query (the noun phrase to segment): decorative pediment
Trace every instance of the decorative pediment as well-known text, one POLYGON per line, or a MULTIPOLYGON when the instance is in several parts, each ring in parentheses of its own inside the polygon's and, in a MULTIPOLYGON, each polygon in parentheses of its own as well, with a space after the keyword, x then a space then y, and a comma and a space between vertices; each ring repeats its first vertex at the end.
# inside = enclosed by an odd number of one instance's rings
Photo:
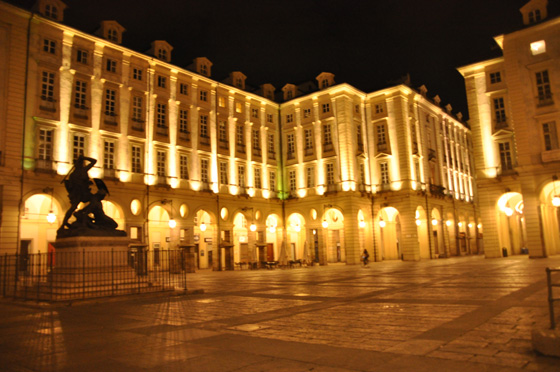
POLYGON ((58 22, 62 22, 64 17, 64 11, 66 7, 66 4, 59 0, 38 0, 34 5, 33 9, 43 16, 50 19, 58 22))
POLYGON ((113 20, 106 20, 101 22, 101 25, 96 34, 101 37, 116 44, 122 44, 122 35, 125 30, 126 29, 117 22, 113 20))

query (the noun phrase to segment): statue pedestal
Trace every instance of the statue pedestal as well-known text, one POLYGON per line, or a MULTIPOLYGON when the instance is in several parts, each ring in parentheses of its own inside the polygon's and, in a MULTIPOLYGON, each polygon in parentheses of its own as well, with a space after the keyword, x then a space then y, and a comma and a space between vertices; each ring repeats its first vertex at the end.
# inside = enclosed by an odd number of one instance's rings
POLYGON ((126 237, 82 237, 58 238, 54 244, 56 249, 52 260, 53 266, 49 274, 49 290, 52 299, 62 300, 119 295, 144 292, 147 287, 154 287, 145 276, 139 275, 131 259, 129 248, 130 239, 126 237))

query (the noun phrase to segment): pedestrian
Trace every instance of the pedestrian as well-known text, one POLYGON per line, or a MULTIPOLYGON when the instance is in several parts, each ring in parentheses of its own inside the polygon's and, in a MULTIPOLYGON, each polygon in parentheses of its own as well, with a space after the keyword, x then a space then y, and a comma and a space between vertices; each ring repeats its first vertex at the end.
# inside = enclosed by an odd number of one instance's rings
POLYGON ((367 250, 368 249, 364 249, 362 256, 363 263, 364 267, 369 267, 367 266, 369 259, 369 254, 367 250))

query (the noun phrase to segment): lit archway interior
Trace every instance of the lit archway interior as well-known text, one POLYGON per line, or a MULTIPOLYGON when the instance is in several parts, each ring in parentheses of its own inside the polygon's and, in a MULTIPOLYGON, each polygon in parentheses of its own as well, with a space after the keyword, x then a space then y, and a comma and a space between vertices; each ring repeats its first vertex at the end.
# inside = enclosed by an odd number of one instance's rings
POLYGON ((324 235, 323 237, 326 250, 327 262, 331 263, 342 262, 346 262, 346 257, 344 239, 344 221, 343 214, 337 209, 332 208, 325 210, 323 217, 323 231, 324 235))
POLYGON ((306 236, 305 220, 301 214, 294 213, 289 216, 287 220, 287 248, 286 252, 288 260, 295 260, 299 259, 304 260, 309 260, 310 254, 309 247, 305 248, 306 236))
POLYGON ((502 250, 506 250, 509 255, 516 254, 520 254, 525 244, 526 239, 525 224, 523 213, 524 208, 522 195, 520 193, 510 192, 502 195, 497 202, 495 212, 497 221, 499 242, 502 250))
POLYGON ((385 207, 379 211, 378 216, 380 231, 380 251, 382 260, 392 260, 401 259, 401 253, 399 244, 401 233, 399 214, 398 210, 393 207, 385 207))
POLYGON ((28 198, 24 203, 24 210, 22 214, 21 221, 20 238, 22 242, 21 247, 21 253, 47 253, 48 245, 56 240, 56 232, 59 226, 61 219, 60 207, 56 199, 46 194, 35 194, 28 198), (52 223, 48 221, 47 217, 51 218, 55 217, 52 223), (52 210, 52 216, 48 216, 52 210), (27 249, 27 252, 22 251, 27 249))
POLYGON ((554 180, 544 186, 539 196, 541 214, 542 216, 542 223, 543 235, 546 253, 550 255, 560 254, 560 202, 560 181, 554 180))
POLYGON ((431 223, 432 222, 428 221, 426 210, 422 206, 418 206, 415 213, 415 222, 417 226, 417 231, 418 241, 420 252, 420 257, 423 259, 430 259, 430 241, 431 237, 428 235, 431 230, 431 223), (427 225, 430 224, 430 226, 427 225))
MULTIPOLYGON (((214 265, 214 261, 219 259, 217 244, 219 244, 213 240, 215 239, 215 231, 216 227, 210 214, 204 210, 200 210, 195 214, 194 225, 193 239, 195 247, 195 256, 197 260, 197 268, 202 269, 209 268, 214 265)), ((221 265, 225 265, 225 257, 221 265)))

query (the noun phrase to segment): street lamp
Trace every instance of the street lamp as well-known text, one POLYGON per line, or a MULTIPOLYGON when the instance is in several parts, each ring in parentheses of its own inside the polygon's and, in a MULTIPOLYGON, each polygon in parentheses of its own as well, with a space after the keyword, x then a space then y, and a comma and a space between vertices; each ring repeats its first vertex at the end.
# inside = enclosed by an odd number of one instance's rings
POLYGON ((253 211, 252 212, 252 217, 250 227, 249 226, 250 231, 254 232, 258 229, 257 228, 254 222, 254 211, 253 207, 245 207, 241 209, 241 210, 245 212, 249 210, 253 211))
POLYGON ((54 214, 53 207, 53 188, 49 187, 47 187, 43 189, 44 194, 45 193, 50 194, 50 209, 46 217, 48 223, 53 224, 56 220, 56 215, 54 214))

